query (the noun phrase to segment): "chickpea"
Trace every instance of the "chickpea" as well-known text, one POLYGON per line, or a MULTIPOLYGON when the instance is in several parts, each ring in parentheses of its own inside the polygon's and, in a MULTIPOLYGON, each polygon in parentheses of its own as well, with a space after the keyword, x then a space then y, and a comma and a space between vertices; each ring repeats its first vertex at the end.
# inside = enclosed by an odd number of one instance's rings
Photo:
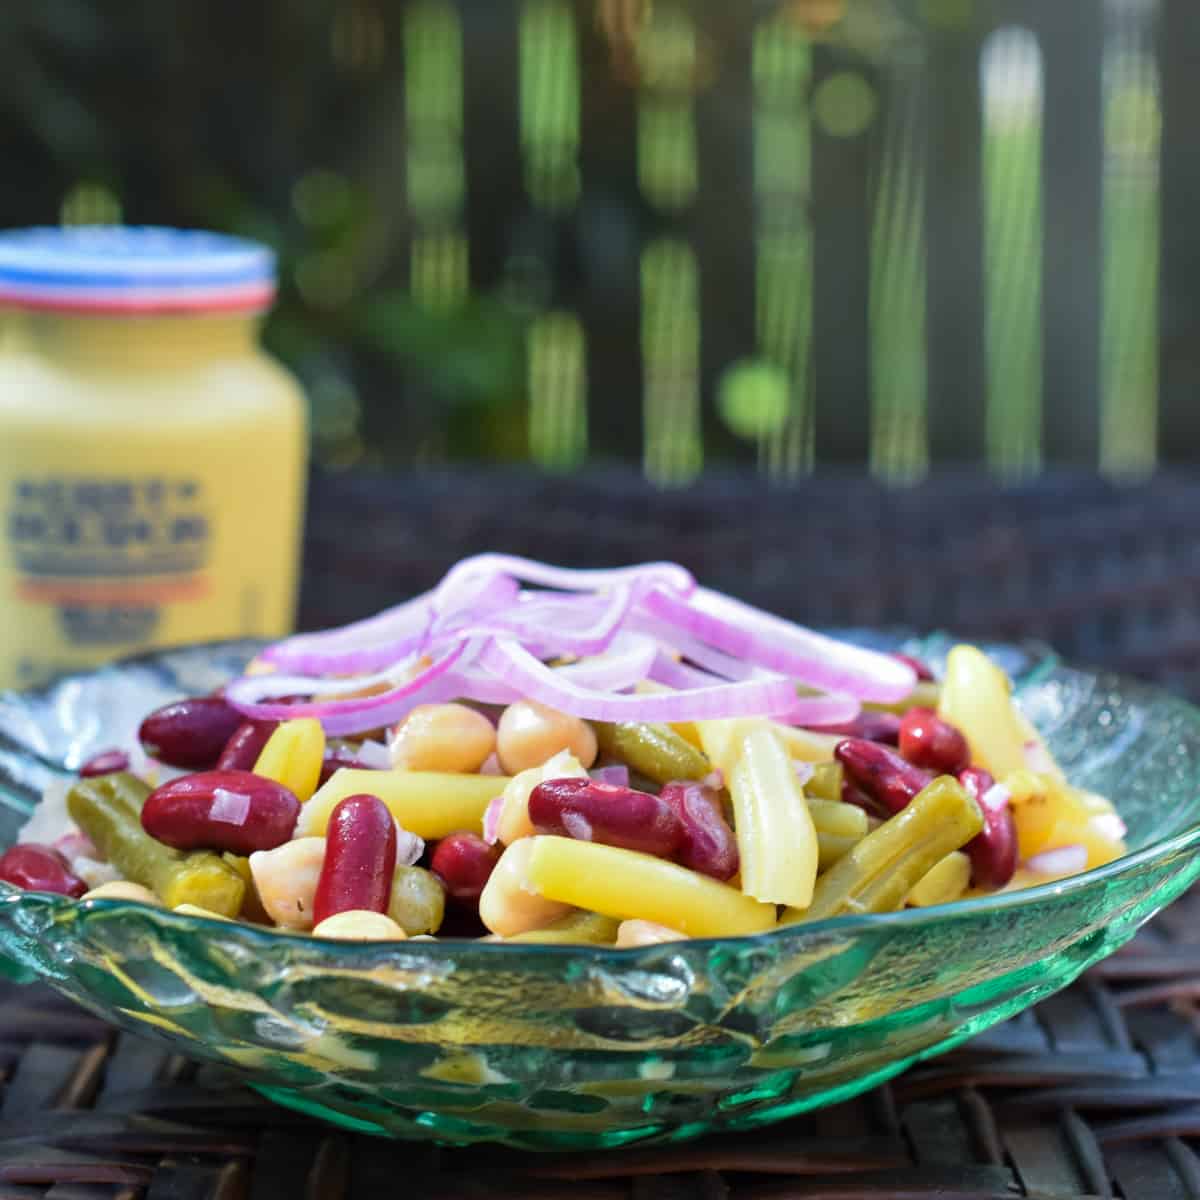
POLYGON ((405 932, 397 923, 385 915, 371 910, 347 910, 328 917, 313 929, 313 936, 347 941, 381 941, 406 940, 405 932))
POLYGON ((120 899, 134 901, 156 907, 162 907, 162 902, 151 890, 141 885, 125 880, 119 880, 101 884, 83 895, 82 900, 105 899, 120 899))
POLYGON ((269 851, 257 851, 249 856, 249 863, 255 887, 265 912, 274 923, 284 928, 298 930, 310 930, 313 923, 313 903, 325 856, 325 839, 321 837, 301 837, 269 851))
POLYGON ((389 746, 393 765, 401 769, 458 773, 476 773, 492 754, 496 746, 496 731, 487 717, 464 704, 448 703, 423 705, 416 708, 397 726, 389 746))
POLYGON ((521 838, 530 836, 536 832, 530 819, 528 809, 530 795, 535 786, 548 779, 575 777, 586 777, 586 772, 578 761, 565 749, 543 764, 523 771, 513 777, 505 787, 500 817, 497 826, 497 836, 500 843, 508 845, 521 838))
POLYGON ((498 723, 496 748, 500 763, 507 774, 514 775, 524 770, 541 765, 560 751, 567 750, 586 768, 592 767, 598 752, 597 739, 590 725, 579 718, 560 712, 532 701, 520 701, 506 708, 498 723))
POLYGON ((506 937, 544 927, 570 912, 571 906, 547 899, 527 887, 528 862, 534 846, 530 839, 524 838, 515 842, 505 850, 484 888, 479 901, 479 915, 485 926, 494 933, 506 937))
POLYGON ((632 919, 621 922, 617 932, 616 947, 627 948, 672 942, 687 939, 685 934, 658 923, 639 919, 632 919))
POLYGON ((230 918, 190 903, 184 903, 175 906, 172 911, 180 914, 224 921, 230 921, 230 918))

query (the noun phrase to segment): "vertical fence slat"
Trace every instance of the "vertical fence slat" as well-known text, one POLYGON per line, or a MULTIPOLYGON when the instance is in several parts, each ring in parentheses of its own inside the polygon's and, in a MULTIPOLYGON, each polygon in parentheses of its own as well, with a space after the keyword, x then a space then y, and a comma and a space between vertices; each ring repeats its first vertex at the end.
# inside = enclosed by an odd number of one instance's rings
POLYGON ((933 462, 981 462, 984 456, 985 420, 982 197, 981 190, 981 123, 979 73, 980 36, 974 29, 936 29, 930 30, 927 87, 929 174, 926 193, 926 230, 928 249, 929 394, 929 441, 933 462))
POLYGON ((1043 134, 1044 237, 1043 241, 1044 451, 1047 463, 1069 462, 1095 469, 1099 462, 1100 433, 1101 215, 1102 179, 1102 74, 1104 47, 1104 0, 1089 4, 1038 3, 1034 27, 1039 32, 1043 49, 1045 100, 1043 134))
POLYGON ((1104 168, 1102 217, 1103 263, 1101 340, 1101 467, 1110 474, 1130 478, 1150 472, 1156 462, 1159 395, 1159 364, 1161 253, 1161 79, 1155 53, 1156 10, 1114 4, 1109 1, 1104 53, 1104 168))
POLYGON ((726 458, 748 460, 753 452, 752 442, 735 436, 714 402, 731 377, 730 370, 755 352, 754 155, 751 90, 751 43, 754 27, 749 11, 716 6, 697 8, 701 35, 710 40, 704 54, 711 54, 713 78, 697 92, 695 118, 701 189, 689 223, 698 260, 701 308, 701 370, 704 400, 702 423, 706 460, 726 458))
POLYGON ((1159 435, 1159 456, 1166 461, 1195 460, 1200 443, 1200 240, 1196 235, 1196 210, 1200 187, 1200 157, 1195 146, 1195 122, 1200 109, 1200 32, 1194 0, 1163 0, 1163 16, 1159 43, 1163 93, 1162 171, 1163 189, 1163 339, 1161 345, 1162 390, 1159 435))
POLYGON ((588 0, 576 0, 576 16, 581 48, 581 116, 580 169, 583 189, 577 216, 577 247, 580 277, 577 309, 587 331, 588 442, 590 455, 638 462, 642 454, 642 378, 640 348, 640 247, 649 219, 637 197, 637 99, 633 81, 608 35, 596 22, 596 7, 588 0))
POLYGON ((814 46, 813 201, 814 297, 815 453, 819 462, 863 464, 869 454, 869 385, 867 357, 863 349, 868 345, 869 185, 873 139, 868 136, 873 121, 878 119, 879 90, 864 61, 827 45, 814 46))
POLYGON ((924 80, 922 56, 905 54, 901 65, 887 72, 879 156, 873 188, 870 291, 871 441, 870 464, 873 472, 884 479, 911 480, 923 474, 928 464, 927 417, 928 389, 927 342, 927 254, 924 220, 927 179, 924 80))

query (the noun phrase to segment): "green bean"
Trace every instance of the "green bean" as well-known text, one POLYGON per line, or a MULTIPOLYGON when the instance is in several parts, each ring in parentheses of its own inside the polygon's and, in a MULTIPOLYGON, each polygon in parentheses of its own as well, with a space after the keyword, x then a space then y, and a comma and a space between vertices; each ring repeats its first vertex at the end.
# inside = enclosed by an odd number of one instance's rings
POLYGON ((843 768, 841 762, 831 761, 814 764, 812 777, 804 784, 805 792, 811 801, 816 798, 837 802, 841 801, 843 777, 843 768))
POLYGON ((818 832, 817 838, 818 844, 818 867, 821 872, 826 871, 853 849, 863 839, 859 837, 850 837, 818 832))
POLYGON ((236 869, 209 851, 182 853, 159 842, 142 829, 139 813, 150 788, 134 776, 122 773, 79 780, 67 795, 70 816, 96 846, 103 857, 115 866, 127 879, 152 889, 169 909, 187 903, 224 916, 236 917, 242 908, 246 884, 236 869))
POLYGON ((647 778, 661 784, 679 780, 700 780, 711 772, 712 766, 703 753, 668 725, 656 724, 593 722, 601 751, 623 762, 647 778))
POLYGON ((867 702, 863 704, 864 709, 876 711, 889 711, 902 715, 913 707, 924 707, 937 709, 941 691, 941 685, 938 681, 919 680, 913 691, 899 701, 888 703, 867 702))
POLYGON ((593 944, 612 945, 616 940, 619 922, 613 918, 596 913, 581 910, 570 913, 542 929, 530 931, 505 939, 510 942, 568 944, 593 944))
POLYGON ((983 816, 976 802, 954 778, 947 776, 937 778, 921 791, 906 808, 867 835, 818 880, 811 905, 805 910, 788 910, 782 924, 815 920, 847 913, 857 914, 893 911, 901 907, 914 886, 942 858, 966 844, 983 829, 983 816))
POLYGON ((861 838, 867 834, 869 827, 869 817, 863 809, 850 804, 813 797, 809 798, 808 805, 814 826, 818 833, 843 837, 861 838))
POLYGON ((433 873, 417 866, 401 866, 396 869, 393 879, 387 913, 410 937, 437 932, 443 922, 445 905, 445 890, 433 873))

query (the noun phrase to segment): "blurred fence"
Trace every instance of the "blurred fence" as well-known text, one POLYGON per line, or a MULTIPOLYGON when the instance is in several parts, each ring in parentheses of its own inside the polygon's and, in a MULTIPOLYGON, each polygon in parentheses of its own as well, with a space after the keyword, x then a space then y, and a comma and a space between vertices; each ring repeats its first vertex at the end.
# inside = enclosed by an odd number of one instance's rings
POLYGON ((732 4, 722 0, 271 0, 137 0, 101 8, 80 0, 9 0, 0 10, 0 130, 15 186, 0 195, 0 222, 127 220, 209 225, 264 237, 282 251, 285 287, 268 338, 303 375, 312 399, 317 455, 332 465, 524 458, 563 471, 594 457, 636 460, 661 484, 683 483, 717 460, 753 460, 783 480, 825 462, 865 463, 891 480, 920 476, 932 461, 980 461, 1011 477, 1060 461, 1140 475, 1162 458, 1200 458, 1200 236, 1188 210, 1200 172, 1190 145, 1200 27, 1193 0, 843 0, 732 4))

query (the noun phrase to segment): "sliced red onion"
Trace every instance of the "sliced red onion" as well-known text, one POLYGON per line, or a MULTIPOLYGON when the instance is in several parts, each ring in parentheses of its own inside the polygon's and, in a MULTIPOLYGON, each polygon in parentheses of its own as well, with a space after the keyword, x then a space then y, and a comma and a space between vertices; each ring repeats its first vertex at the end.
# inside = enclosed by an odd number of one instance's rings
POLYGON ((686 601, 657 589, 644 600, 649 611, 734 657, 779 671, 801 681, 826 690, 847 693, 861 699, 892 702, 911 694, 917 679, 911 667, 893 657, 843 643, 778 618, 726 596, 699 587, 686 601))
POLYGON ((630 775, 628 766, 620 764, 591 769, 588 773, 591 779, 598 782, 620 787, 629 787, 630 775))
POLYGON ((812 763, 802 760, 793 760, 793 767, 798 783, 802 787, 812 779, 815 769, 812 763))
POLYGON ((659 652, 652 640, 637 634, 618 634, 606 654, 554 669, 557 675, 578 686, 610 691, 615 691, 632 686, 646 678, 659 652))
POLYGON ((656 656, 648 674, 648 678, 663 685, 680 690, 709 686, 723 681, 719 678, 677 661, 661 650, 656 656))
MULTIPOLYGON (((397 645, 414 638, 420 641, 425 635, 434 617, 429 592, 374 616, 335 630, 296 635, 267 648, 262 654, 263 659, 279 666, 299 671, 344 670, 349 668, 325 664, 337 662, 339 655, 365 654, 377 647, 397 645), (314 665, 306 665, 310 659, 314 665)), ((396 657, 411 651, 403 650, 396 657)))
POLYGON ((855 717, 859 698, 896 699, 910 692, 914 682, 911 668, 891 657, 848 646, 696 585, 690 573, 676 564, 661 563, 599 571, 559 568, 507 555, 480 555, 457 564, 433 591, 345 629, 295 637, 271 648, 266 657, 290 673, 243 678, 228 688, 229 701, 249 717, 278 720, 310 715, 319 717, 330 735, 360 733, 395 722, 418 705, 457 698, 501 705, 528 697, 577 716, 603 720, 680 720, 766 715, 795 724, 829 724, 855 717), (673 691, 623 694, 647 678, 668 686, 673 691), (835 694, 798 696, 797 682, 835 694), (581 659, 554 669, 543 661, 564 656, 581 659), (281 704, 281 696, 326 698, 281 704), (384 692, 366 697, 354 694, 382 684, 384 692), (522 591, 519 580, 536 586, 522 591))
POLYGON ((1078 844, 1071 844, 1043 852, 1028 859, 1025 864, 1027 869, 1038 874, 1053 876, 1063 876, 1076 874, 1086 870, 1088 855, 1086 847, 1078 844))
POLYGON ((350 700, 291 704, 252 703, 244 699, 244 693, 254 694, 253 685, 272 677, 252 677, 235 681, 226 691, 227 700, 245 715, 255 719, 284 720, 307 716, 319 717, 327 734, 339 735, 360 732, 392 724, 420 704, 450 698, 440 677, 467 653, 470 643, 464 642, 448 652, 411 680, 384 693, 350 700))
POLYGON ((571 715, 602 721, 681 721, 743 716, 787 714, 788 719, 826 722, 843 719, 847 704, 843 697, 797 699, 793 683, 784 678, 720 684, 688 691, 622 695, 604 694, 579 687, 562 678, 511 639, 492 639, 481 652, 480 664, 519 688, 528 698, 571 715))
POLYGON ((684 568, 671 562, 648 563, 629 567, 602 569, 578 569, 557 567, 516 556, 492 553, 474 556, 461 561, 449 571, 435 591, 435 598, 459 585, 464 577, 475 575, 505 575, 531 583, 564 591, 598 591, 612 588, 625 583, 649 583, 683 595, 690 595, 696 588, 694 577, 684 568))

